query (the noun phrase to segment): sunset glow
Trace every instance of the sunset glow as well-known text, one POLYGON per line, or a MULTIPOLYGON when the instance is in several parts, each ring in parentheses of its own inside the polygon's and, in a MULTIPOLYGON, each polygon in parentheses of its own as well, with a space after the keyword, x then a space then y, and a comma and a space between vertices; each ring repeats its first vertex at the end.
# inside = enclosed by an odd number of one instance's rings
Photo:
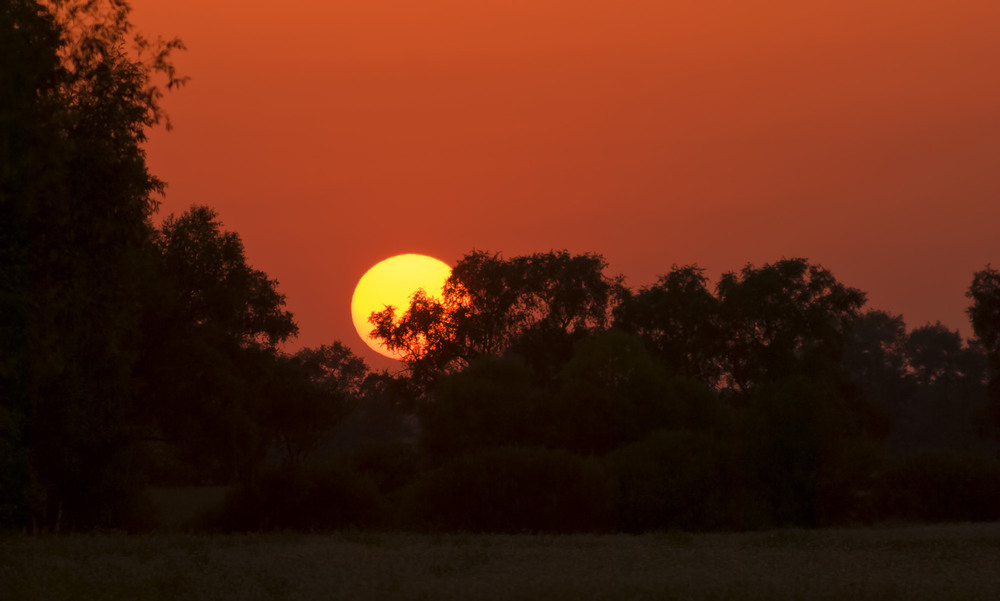
POLYGON ((652 283, 673 264, 699 263, 712 277, 747 264, 801 256, 823 264, 845 282, 868 292, 872 306, 904 315, 914 326, 938 320, 969 335, 965 291, 974 270, 1000 259, 995 223, 1000 222, 1000 117, 1000 44, 995 43, 1000 4, 995 0, 698 2, 523 1, 306 3, 302 11, 228 0, 135 3, 138 29, 183 39, 189 51, 178 55, 178 69, 192 81, 164 100, 175 129, 153 131, 148 151, 152 172, 170 184, 159 214, 182 211, 193 203, 209 203, 244 239, 252 262, 277 277, 301 328, 295 346, 351 339, 368 360, 387 363, 355 339, 347 314, 356 275, 382 257, 419 247, 436 256, 459 257, 475 248, 517 254, 560 249, 599 253, 635 287, 652 283))
MULTIPOLYGON (((393 596, 441 598, 423 582, 446 574, 455 592, 495 598, 677 596, 696 599, 762 596, 652 570, 655 582, 632 579, 650 553, 620 552, 627 539, 667 532, 746 547, 740 533, 851 531, 842 548, 886 550, 903 537, 934 557, 986 532, 936 535, 953 523, 1000 524, 1000 6, 1000 0, 767 0, 763 1, 457 0, 267 3, 205 0, 0 0, 0 428, 0 566, 9 559, 6 538, 89 538, 80 572, 100 572, 89 598, 138 589, 90 558, 99 546, 117 567, 122 554, 153 556, 117 535, 199 537, 228 550, 233 536, 310 537, 325 545, 306 562, 344 597, 385 597, 384 566, 350 590, 331 580, 325 557, 358 538, 408 536, 416 580, 392 584, 393 596), (573 573, 524 589, 517 574, 437 553, 441 537, 469 539, 475 549, 521 533, 626 558, 627 578, 607 576, 608 591, 573 573)), ((843 576, 855 598, 870 560, 812 561, 806 573, 784 570, 785 561, 816 550, 795 537, 767 582, 772 597, 831 597, 827 576, 843 576)), ((291 583, 308 596, 331 594, 285 570, 288 543, 241 562, 252 573, 281 574, 276 585, 227 567, 213 589, 263 598, 291 583)), ((1000 547, 973 552, 990 556, 971 587, 909 587, 921 598, 985 599, 1000 586, 1000 547)), ((51 597, 52 553, 31 552, 12 588, 27 598, 51 597)), ((171 597, 203 588, 205 547, 185 566, 166 565, 171 597)), ((859 600, 913 596, 893 583, 879 590, 866 587, 859 600)), ((163 581, 163 561, 149 561, 145 582, 163 581)), ((364 569, 371 553, 355 549, 353 563, 364 569)))

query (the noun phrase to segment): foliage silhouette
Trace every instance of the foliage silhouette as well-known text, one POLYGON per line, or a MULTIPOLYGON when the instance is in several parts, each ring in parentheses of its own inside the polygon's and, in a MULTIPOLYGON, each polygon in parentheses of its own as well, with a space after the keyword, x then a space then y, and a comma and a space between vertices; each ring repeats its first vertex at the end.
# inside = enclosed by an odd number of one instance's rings
POLYGON ((907 369, 908 395, 897 401, 894 438, 898 446, 910 452, 937 449, 972 450, 983 446, 983 435, 989 433, 988 404, 986 379, 987 359, 977 341, 964 342, 957 331, 950 331, 938 323, 917 328, 909 333, 905 344, 907 369))
POLYGON ((925 386, 936 384, 948 386, 967 379, 973 382, 983 383, 986 379, 986 367, 983 354, 979 348, 966 346, 957 330, 953 331, 949 330, 939 322, 933 325, 929 324, 915 329, 910 332, 905 343, 905 351, 910 374, 918 385, 925 386))
POLYGON ((401 352, 415 380, 429 389, 442 374, 459 369, 483 354, 499 356, 512 349, 525 357, 536 374, 552 375, 572 351, 573 341, 607 325, 616 289, 615 282, 604 275, 605 260, 597 255, 571 255, 565 251, 543 253, 506 259, 480 251, 474 251, 458 261, 444 287, 442 299, 437 300, 420 293, 414 295, 410 306, 397 315, 397 308, 389 307, 372 315, 373 336, 391 350, 401 352))
POLYGON ((880 310, 869 310, 852 321, 843 359, 843 363, 847 378, 857 386, 867 406, 875 413, 876 433, 885 435, 890 427, 891 411, 900 400, 912 396, 912 382, 906 378, 907 362, 906 347, 907 337, 906 326, 901 316, 895 316, 880 310))
POLYGON ((356 356, 344 345, 338 341, 318 348, 303 347, 291 357, 279 359, 279 364, 286 365, 287 372, 278 382, 279 389, 268 396, 270 403, 269 410, 263 421, 276 431, 287 462, 294 465, 300 463, 321 444, 332 428, 361 400, 362 386, 369 369, 362 359, 356 356))
POLYGON ((1000 271, 988 266, 981 270, 976 272, 967 294, 973 304, 969 307, 968 312, 974 331, 984 346, 988 355, 995 361, 1000 355, 1000 271))
POLYGON ((746 432, 747 439, 746 468, 752 483, 751 495, 765 523, 782 526, 817 526, 819 521, 819 493, 821 479, 839 440, 836 390, 800 375, 760 386, 754 393, 747 417, 746 432))
POLYGON ((728 385, 738 392, 746 392, 763 383, 788 376, 800 371, 815 371, 820 365, 838 364, 841 359, 849 326, 865 302, 865 294, 859 290, 844 286, 827 270, 804 259, 784 259, 758 268, 748 265, 739 273, 729 272, 721 277, 717 287, 723 328, 727 335, 726 348, 722 356, 728 385))
POLYGON ((398 442, 368 446, 351 455, 351 466, 358 473, 373 480, 380 494, 387 496, 394 494, 419 475, 424 469, 425 459, 421 449, 415 445, 398 442))
POLYGON ((266 274, 249 266, 246 261, 243 244, 238 234, 224 231, 215 211, 205 206, 194 206, 179 217, 169 216, 163 222, 157 239, 165 276, 169 279, 172 294, 178 303, 173 309, 175 319, 186 326, 217 329, 224 336, 241 346, 253 344, 271 347, 296 335, 298 330, 290 313, 284 309, 285 297, 277 291, 277 281, 268 278, 266 274))
POLYGON ((370 527, 381 523, 382 500, 373 481, 345 466, 332 465, 321 468, 278 469, 265 471, 253 486, 241 485, 233 489, 221 509, 220 514, 209 520, 209 527, 229 532, 288 530, 326 531, 348 527, 370 527))
POLYGON ((660 428, 710 427, 716 418, 716 401, 711 391, 698 383, 680 378, 670 378, 664 368, 651 357, 638 336, 612 329, 580 342, 574 355, 559 374, 550 424, 551 444, 583 454, 604 454, 622 445, 636 440, 649 431, 660 428))
POLYGON ((686 430, 657 430, 640 440, 615 450, 604 460, 617 482, 618 529, 627 532, 644 532, 652 530, 697 530, 734 528, 738 523, 737 495, 733 489, 736 474, 732 462, 730 445, 709 433, 686 430))
POLYGON ((880 493, 880 513, 885 517, 930 521, 992 521, 1000 519, 1000 461, 981 453, 943 449, 926 451, 919 454, 896 459, 887 469, 880 493))
POLYGON ((132 34, 127 2, 9 0, 0 6, 0 437, 0 526, 44 530, 144 527, 146 483, 235 485, 216 526, 232 530, 319 529, 397 524, 382 512, 394 506, 408 527, 501 531, 817 526, 881 519, 998 519, 1000 491, 996 433, 1000 432, 1000 272, 988 266, 973 276, 968 313, 978 340, 967 341, 938 322, 908 331, 901 317, 864 309, 865 293, 840 283, 825 269, 798 257, 722 275, 713 291, 698 266, 675 266, 652 285, 633 292, 617 277, 608 277, 603 256, 556 251, 512 258, 474 250, 457 263, 440 300, 417 293, 409 305, 372 314, 375 336, 405 355, 409 375, 374 374, 341 343, 281 352, 298 330, 274 279, 247 264, 241 239, 209 207, 197 206, 154 229, 151 219, 164 184, 148 171, 143 148, 148 128, 163 120, 162 91, 182 85, 169 57, 183 46, 176 40, 153 42, 132 34), (403 422, 411 410, 421 419, 413 428, 403 422))
POLYGON ((486 355, 473 360, 465 370, 443 377, 434 390, 434 401, 426 405, 421 413, 422 421, 422 445, 436 459, 451 457, 485 448, 512 445, 543 445, 551 415, 546 404, 546 395, 535 383, 535 376, 519 357, 498 358, 486 355))
POLYGON ((408 527, 483 532, 569 532, 610 530, 614 524, 614 485, 599 464, 565 451, 525 447, 501 447, 461 456, 427 473, 404 490, 403 523, 408 527))
POLYGON ((989 391, 990 405, 989 420, 995 432, 995 437, 1000 442, 1000 272, 988 265, 984 269, 975 273, 967 295, 972 301, 972 305, 967 309, 973 329, 982 344, 989 361, 989 391))
POLYGON ((696 266, 673 267, 670 273, 659 278, 654 285, 643 288, 633 295, 628 289, 623 289, 621 302, 614 310, 616 328, 637 333, 671 373, 700 381, 710 386, 716 386, 721 375, 720 359, 725 339, 720 319, 719 301, 708 288, 704 270, 696 266))
POLYGON ((343 347, 303 349, 299 357, 289 358, 276 351, 276 345, 295 335, 297 327, 274 280, 248 265, 239 234, 224 231, 216 213, 207 207, 194 206, 179 217, 168 216, 153 237, 157 264, 155 290, 146 303, 143 346, 136 372, 147 437, 167 443, 163 449, 175 459, 193 467, 196 479, 221 484, 235 479, 253 480, 274 445, 279 443, 287 461, 297 462, 318 444, 319 433, 341 415, 347 394, 336 390, 341 378, 359 380, 366 368, 343 347))
POLYGON ((36 529, 117 525, 122 512, 119 501, 136 496, 143 480, 136 459, 136 436, 126 417, 132 413, 131 374, 137 353, 142 292, 136 282, 148 281, 150 217, 163 184, 148 171, 143 146, 147 129, 165 117, 159 103, 163 85, 169 89, 182 84, 170 61, 170 52, 183 48, 178 40, 152 42, 132 34, 127 2, 42 2, 11 0, 0 6, 0 207, 0 393, 2 446, 16 449, 2 460, 5 478, 0 518, 16 523, 31 521, 36 529))

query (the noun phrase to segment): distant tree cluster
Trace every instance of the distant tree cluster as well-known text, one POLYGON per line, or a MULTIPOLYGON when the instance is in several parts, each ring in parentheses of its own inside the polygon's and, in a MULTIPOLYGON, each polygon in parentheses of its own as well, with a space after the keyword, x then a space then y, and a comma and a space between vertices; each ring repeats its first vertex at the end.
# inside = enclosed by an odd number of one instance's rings
POLYGON ((974 275, 968 292, 974 340, 936 323, 909 329, 901 317, 866 307, 865 293, 841 283, 825 268, 796 257, 723 274, 713 286, 698 266, 675 266, 652 285, 630 290, 599 255, 550 252, 512 258, 475 250, 458 261, 440 299, 417 293, 409 305, 372 314, 373 336, 404 356, 405 373, 373 372, 340 341, 291 353, 280 350, 299 330, 274 279, 247 264, 242 239, 204 205, 152 224, 162 183, 148 172, 143 146, 148 128, 162 120, 161 90, 183 84, 169 60, 178 40, 153 42, 132 34, 127 3, 13 0, 0 5, 0 527, 38 531, 152 527, 151 487, 227 486, 226 502, 192 526, 230 530, 384 527, 478 531, 627 531, 818 526, 883 520, 1000 519, 1000 272, 988 266, 974 275))
POLYGON ((597 519, 589 526, 634 531, 662 528, 724 529, 788 525, 816 526, 888 519, 1000 519, 1000 473, 997 414, 995 329, 1000 283, 991 267, 976 274, 969 293, 976 340, 967 340, 938 323, 908 330, 901 317, 865 308, 865 293, 839 283, 828 270, 798 258, 723 274, 713 288, 698 266, 675 266, 654 284, 634 291, 604 272, 606 265, 599 256, 553 252, 509 259, 475 250, 458 262, 440 300, 418 294, 400 315, 394 307, 373 315, 374 335, 404 352, 418 385, 423 449, 433 470, 413 488, 435 500, 412 505, 425 509, 419 524, 466 529, 475 520, 456 517, 478 503, 477 486, 496 491, 481 506, 484 527, 494 527, 492 513, 508 507, 506 530, 535 527, 519 518, 527 491, 466 476, 468 462, 480 461, 484 473, 503 472, 494 462, 509 457, 512 479, 533 490, 545 485, 516 466, 524 454, 569 453, 581 462, 598 462, 610 484, 605 497, 560 501, 615 507, 614 520, 597 519))

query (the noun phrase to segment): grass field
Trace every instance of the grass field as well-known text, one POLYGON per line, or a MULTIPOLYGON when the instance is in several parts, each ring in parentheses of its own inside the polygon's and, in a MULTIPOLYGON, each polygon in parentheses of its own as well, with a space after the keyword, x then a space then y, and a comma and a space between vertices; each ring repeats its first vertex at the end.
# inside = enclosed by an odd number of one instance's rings
POLYGON ((685 534, 544 536, 456 535, 350 532, 324 535, 282 534, 236 536, 96 534, 41 538, 0 537, 0 600, 17 601, 24 599, 211 599, 248 601, 256 599, 462 599, 705 599, 996 600, 1000 594, 1000 524, 962 524, 845 530, 808 531, 794 530, 737 534, 685 534))

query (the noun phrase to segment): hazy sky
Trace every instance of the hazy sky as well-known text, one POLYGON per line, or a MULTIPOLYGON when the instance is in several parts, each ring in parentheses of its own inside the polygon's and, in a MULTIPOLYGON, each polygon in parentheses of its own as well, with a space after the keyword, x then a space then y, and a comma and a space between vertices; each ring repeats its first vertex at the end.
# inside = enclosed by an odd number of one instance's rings
POLYGON ((397 253, 422 252, 452 263, 474 247, 511 255, 554 249, 601 253, 633 288, 651 283, 674 264, 699 263, 715 282, 720 272, 801 255, 832 270, 841 281, 869 292, 869 305, 902 314, 911 328, 938 319, 968 335, 964 293, 975 270, 1000 262, 1000 3, 995 0, 626 1, 584 0, 303 0, 290 4, 220 0, 134 0, 134 20, 145 33, 182 37, 189 49, 176 62, 191 83, 165 101, 176 129, 155 132, 148 147, 151 168, 170 185, 160 216, 202 203, 217 208, 227 228, 241 233, 251 263, 277 279, 302 330, 295 347, 343 340, 374 365, 387 366, 356 337, 348 308, 355 283, 370 265, 397 253))

